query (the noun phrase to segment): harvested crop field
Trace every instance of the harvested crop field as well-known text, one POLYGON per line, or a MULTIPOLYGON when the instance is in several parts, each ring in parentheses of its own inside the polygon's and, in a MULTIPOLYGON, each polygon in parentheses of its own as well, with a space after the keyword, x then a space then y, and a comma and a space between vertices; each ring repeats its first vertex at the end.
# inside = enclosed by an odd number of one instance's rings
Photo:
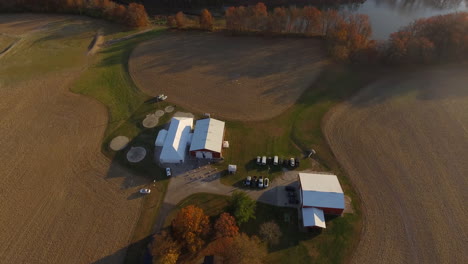
POLYGON ((130 186, 124 184, 129 174, 102 155, 100 147, 108 117, 106 108, 95 100, 71 93, 68 88, 80 75, 87 62, 87 48, 98 28, 113 27, 108 24, 94 20, 76 17, 13 14, 15 15, 0 15, 0 32, 14 35, 22 40, 9 53, 0 58, 0 145, 3 149, 0 153, 0 258, 2 263, 118 263, 122 262, 135 225, 138 219, 141 199, 127 199, 137 192, 138 178, 132 175, 134 185, 130 186))
POLYGON ((133 51, 129 63, 130 72, 137 85, 149 95, 167 94, 170 102, 196 112, 210 113, 223 118, 242 120, 260 120, 272 118, 293 105, 305 89, 311 85, 320 72, 325 62, 325 53, 322 49, 320 40, 310 39, 247 37, 235 37, 212 33, 167 33, 141 44, 133 51))
POLYGON ((364 226, 361 240, 354 254, 353 263, 466 263, 468 259, 467 242, 468 213, 466 207, 468 180, 468 84, 467 66, 449 67, 445 66, 397 76, 374 83, 347 102, 341 105, 328 114, 323 130, 337 159, 347 171, 351 181, 361 197, 364 211, 364 226))

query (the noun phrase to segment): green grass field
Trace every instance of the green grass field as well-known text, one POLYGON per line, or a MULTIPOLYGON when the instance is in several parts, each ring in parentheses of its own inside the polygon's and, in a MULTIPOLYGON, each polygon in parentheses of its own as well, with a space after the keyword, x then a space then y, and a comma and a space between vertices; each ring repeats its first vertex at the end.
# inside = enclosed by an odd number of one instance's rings
MULTIPOLYGON (((349 253, 349 245, 355 234, 355 224, 359 219, 356 215, 346 214, 342 217, 327 220, 327 228, 321 232, 301 232, 299 226, 297 210, 292 208, 277 207, 261 203, 257 203, 256 218, 240 226, 240 231, 252 236, 257 235, 261 224, 270 221, 275 221, 280 227, 282 235, 278 245, 268 247, 268 254, 264 263, 342 263, 345 254, 349 253)), ((166 221, 166 226, 170 226, 170 222, 181 208, 190 205, 195 205, 203 209, 211 219, 213 223, 220 214, 225 211, 228 204, 228 196, 202 193, 192 195, 181 201, 170 215, 166 221)))

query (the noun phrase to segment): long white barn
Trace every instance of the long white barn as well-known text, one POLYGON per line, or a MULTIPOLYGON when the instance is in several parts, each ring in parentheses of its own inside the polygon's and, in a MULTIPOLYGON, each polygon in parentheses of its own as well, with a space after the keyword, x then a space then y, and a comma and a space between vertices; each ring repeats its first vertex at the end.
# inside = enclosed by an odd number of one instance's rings
POLYGON ((181 117, 175 117, 171 119, 170 127, 167 132, 160 157, 160 163, 184 163, 187 149, 187 145, 189 140, 189 135, 193 127, 193 118, 181 117))

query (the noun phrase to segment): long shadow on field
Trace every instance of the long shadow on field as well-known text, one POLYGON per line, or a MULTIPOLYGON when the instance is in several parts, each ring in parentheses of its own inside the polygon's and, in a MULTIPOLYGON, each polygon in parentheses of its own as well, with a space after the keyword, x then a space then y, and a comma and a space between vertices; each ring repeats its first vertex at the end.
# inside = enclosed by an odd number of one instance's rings
POLYGON ((131 259, 135 261, 133 262, 126 261, 123 263, 143 263, 148 264, 152 263, 150 252, 146 249, 146 245, 150 243, 152 239, 152 236, 148 236, 123 248, 107 256, 91 263, 96 264, 107 264, 120 263, 124 256, 128 256, 130 255, 134 257, 131 259))
POLYGON ((317 56, 317 46, 318 40, 312 39, 301 39, 254 37, 238 37, 209 33, 170 33, 152 40, 145 45, 144 52, 134 53, 135 57, 157 55, 157 58, 151 58, 143 64, 143 69, 158 68, 164 69, 161 73, 175 73, 187 71, 195 67, 201 67, 210 66, 210 69, 205 71, 206 74, 221 76, 234 80, 240 77, 258 78, 273 75, 284 72, 296 72, 299 68, 322 59, 322 56, 317 56))
MULTIPOLYGON (((132 54, 136 58, 144 56, 144 62, 141 66, 141 70, 150 70, 162 74, 182 73, 193 69, 202 70, 203 74, 210 75, 233 81, 243 77, 252 78, 261 78, 283 74, 290 74, 286 83, 291 84, 291 76, 303 77, 305 72, 309 70, 314 63, 321 61, 324 57, 320 49, 321 41, 314 39, 268 38, 264 37, 236 37, 213 33, 176 33, 165 34, 146 43, 136 52, 132 54)), ((284 84, 278 83, 278 77, 273 80, 265 80, 265 85, 276 87, 284 87, 284 84)), ((268 90, 268 93, 273 93, 278 90, 268 90)))
POLYGON ((363 107, 382 103, 395 98, 401 98, 414 97, 419 100, 438 100, 446 98, 468 97, 468 91, 467 85, 468 81, 468 64, 460 64, 458 65, 447 65, 427 67, 409 72, 405 71, 387 71, 386 76, 391 76, 382 78, 372 83, 365 89, 364 89, 359 97, 349 101, 355 106, 363 107))

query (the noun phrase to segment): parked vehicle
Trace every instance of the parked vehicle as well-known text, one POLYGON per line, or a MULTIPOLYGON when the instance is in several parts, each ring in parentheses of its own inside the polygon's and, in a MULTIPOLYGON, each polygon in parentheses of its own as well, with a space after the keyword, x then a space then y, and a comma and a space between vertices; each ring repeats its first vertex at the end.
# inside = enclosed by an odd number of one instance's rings
POLYGON ((166 176, 169 177, 172 175, 171 170, 170 168, 166 168, 166 176))
POLYGON ((295 160, 295 166, 298 167, 299 167, 300 162, 299 158, 296 157, 295 160))
POLYGON ((279 156, 274 156, 273 163, 274 165, 278 165, 279 158, 277 157, 279 156))
POLYGON ((251 186, 253 187, 257 186, 258 182, 257 176, 253 176, 253 180, 251 186))
POLYGON ((147 194, 151 193, 151 190, 146 188, 143 188, 142 190, 141 188, 139 192, 142 194, 147 194))
POLYGON ((278 165, 283 165, 283 158, 279 158, 278 165))
POLYGON ((264 186, 263 182, 263 178, 261 176, 258 181, 258 186, 257 184, 258 188, 263 188, 264 186))
POLYGON ((295 167, 295 162, 294 158, 290 158, 289 163, 289 164, 291 167, 295 167))
POLYGON ((257 156, 256 161, 256 162, 259 166, 261 163, 261 157, 259 156, 257 156))
POLYGON ((163 94, 161 94, 157 96, 157 99, 161 101, 163 101, 167 99, 167 96, 163 94))
POLYGON ((265 178, 264 181, 264 188, 270 187, 269 186, 269 178, 265 178))
POLYGON ((287 167, 288 165, 288 160, 286 158, 282 161, 284 162, 282 163, 284 167, 287 167))
POLYGON ((251 184, 251 179, 252 181, 251 176, 247 176, 246 180, 244 182, 245 187, 246 186, 250 186, 251 184))
POLYGON ((262 165, 266 165, 267 163, 267 158, 268 157, 264 156, 262 158, 262 165))

